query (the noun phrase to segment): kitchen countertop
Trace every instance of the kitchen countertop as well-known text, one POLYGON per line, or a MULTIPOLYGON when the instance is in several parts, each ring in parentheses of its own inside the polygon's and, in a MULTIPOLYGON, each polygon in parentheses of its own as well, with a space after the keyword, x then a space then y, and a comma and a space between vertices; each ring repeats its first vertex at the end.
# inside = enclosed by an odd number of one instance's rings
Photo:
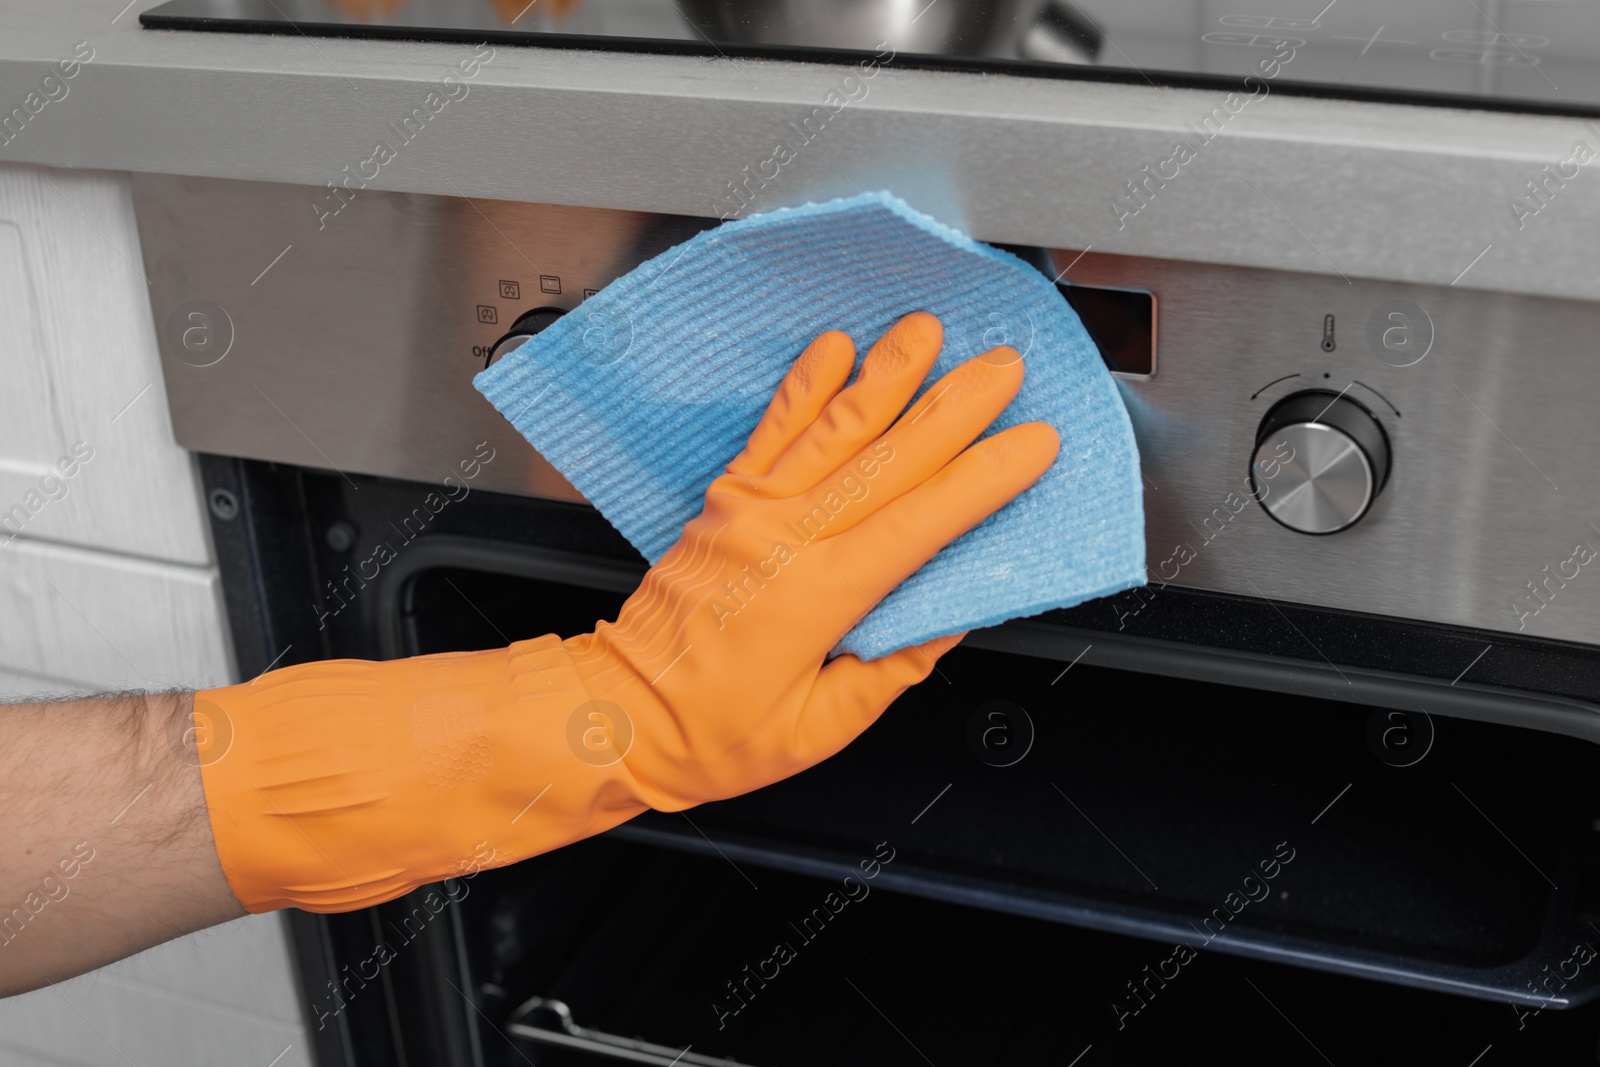
MULTIPOLYGON (((894 68, 891 64, 760 192, 752 211, 883 187, 985 240, 1378 278, 1600 300, 1592 242, 1600 224, 1600 181, 1586 166, 1535 216, 1516 219, 1509 201, 1582 141, 1600 151, 1600 126, 1579 119, 1323 100, 1275 93, 1248 106, 1136 215, 1119 220, 1112 203, 1126 182, 1172 154, 1174 138, 1227 95, 1212 91, 894 68)), ((7 115, 80 40, 90 42, 95 57, 0 150, 0 161, 323 185, 372 155, 374 144, 475 50, 469 45, 144 30, 136 17, 156 0, 54 3, 0 0, 0 116, 7 115)), ((369 183, 372 188, 714 216, 727 209, 727 184, 771 156, 775 143, 837 87, 846 69, 822 64, 499 46, 462 98, 452 102, 369 183)))

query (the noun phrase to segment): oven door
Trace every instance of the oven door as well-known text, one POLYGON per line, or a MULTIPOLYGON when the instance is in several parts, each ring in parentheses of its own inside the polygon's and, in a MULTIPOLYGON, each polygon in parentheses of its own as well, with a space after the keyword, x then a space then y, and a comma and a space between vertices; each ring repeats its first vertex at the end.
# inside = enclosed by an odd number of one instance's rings
MULTIPOLYGON (((1596 657, 1587 648, 1497 636, 1468 681, 1447 676, 1487 642, 1474 632, 1165 588, 1161 612, 1093 604, 973 634, 849 748, 810 771, 747 796, 675 814, 648 813, 597 839, 354 914, 294 918, 309 1018, 323 1064, 962 1064, 1172 1062, 1254 1037, 1281 1059, 1470 1062, 1492 1045, 1524 1060, 1594 1054, 1600 985, 1595 721, 1596 657), (1300 641, 1328 650, 1329 662, 1307 659, 1300 641)), ((364 584, 346 580, 430 487, 204 456, 208 490, 233 500, 214 523, 243 670, 334 655, 376 658, 489 647, 544 633, 574 634, 615 613, 645 564, 590 507, 475 491, 438 514, 364 584)))

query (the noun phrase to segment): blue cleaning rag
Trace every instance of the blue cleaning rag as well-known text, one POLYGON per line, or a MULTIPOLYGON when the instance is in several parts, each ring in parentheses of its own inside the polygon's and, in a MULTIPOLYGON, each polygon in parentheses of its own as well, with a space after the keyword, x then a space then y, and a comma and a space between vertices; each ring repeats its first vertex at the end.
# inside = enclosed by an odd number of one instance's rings
POLYGON ((973 241, 884 192, 751 216, 710 229, 632 270, 475 378, 475 386, 652 564, 674 544, 684 524, 700 512, 704 490, 742 448, 792 361, 815 336, 834 327, 851 335, 862 355, 900 316, 920 308, 943 321, 946 343, 928 382, 997 344, 1012 344, 1026 359, 1026 384, 989 432, 1027 421, 1046 421, 1060 431, 1059 460, 1033 488, 946 548, 891 593, 847 635, 838 648, 869 660, 938 636, 1074 604, 1142 584, 1145 579, 1141 474, 1131 425, 1113 380, 1077 317, 1050 280, 1009 253, 973 241))

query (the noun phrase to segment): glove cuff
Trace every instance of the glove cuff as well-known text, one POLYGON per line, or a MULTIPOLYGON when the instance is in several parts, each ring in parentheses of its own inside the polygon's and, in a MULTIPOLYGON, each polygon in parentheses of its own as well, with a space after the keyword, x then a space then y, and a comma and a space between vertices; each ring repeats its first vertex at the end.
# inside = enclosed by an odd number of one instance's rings
POLYGON ((240 905, 255 913, 291 906, 319 912, 340 912, 377 904, 433 881, 471 876, 608 829, 644 809, 629 776, 616 760, 599 760, 568 738, 583 730, 590 698, 559 639, 546 637, 487 652, 446 654, 383 662, 336 660, 286 667, 247 683, 195 693, 193 714, 209 818, 222 868, 240 905))

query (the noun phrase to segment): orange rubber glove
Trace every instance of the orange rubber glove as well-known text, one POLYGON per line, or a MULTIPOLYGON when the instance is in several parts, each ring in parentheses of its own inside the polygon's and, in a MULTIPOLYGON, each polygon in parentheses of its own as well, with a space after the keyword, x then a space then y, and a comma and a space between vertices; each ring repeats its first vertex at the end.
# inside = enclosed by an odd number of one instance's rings
POLYGON ((704 507, 611 622, 565 642, 551 635, 490 652, 437 655, 388 662, 332 661, 283 668, 249 683, 195 694, 196 730, 214 749, 201 748, 202 775, 219 858, 236 897, 251 912, 289 906, 333 913, 379 903, 425 883, 519 860, 609 829, 648 808, 670 811, 748 792, 812 766, 852 741, 907 687, 925 678, 959 634, 868 661, 828 652, 877 602, 939 550, 1036 481, 1055 459, 1059 438, 1047 424, 1022 424, 967 447, 1011 401, 1024 378, 1020 355, 1008 347, 993 349, 950 372, 896 421, 940 352, 939 320, 919 311, 902 319, 871 349, 855 382, 843 388, 856 359, 852 341, 839 331, 819 336, 795 362, 745 448, 707 489, 704 507))

